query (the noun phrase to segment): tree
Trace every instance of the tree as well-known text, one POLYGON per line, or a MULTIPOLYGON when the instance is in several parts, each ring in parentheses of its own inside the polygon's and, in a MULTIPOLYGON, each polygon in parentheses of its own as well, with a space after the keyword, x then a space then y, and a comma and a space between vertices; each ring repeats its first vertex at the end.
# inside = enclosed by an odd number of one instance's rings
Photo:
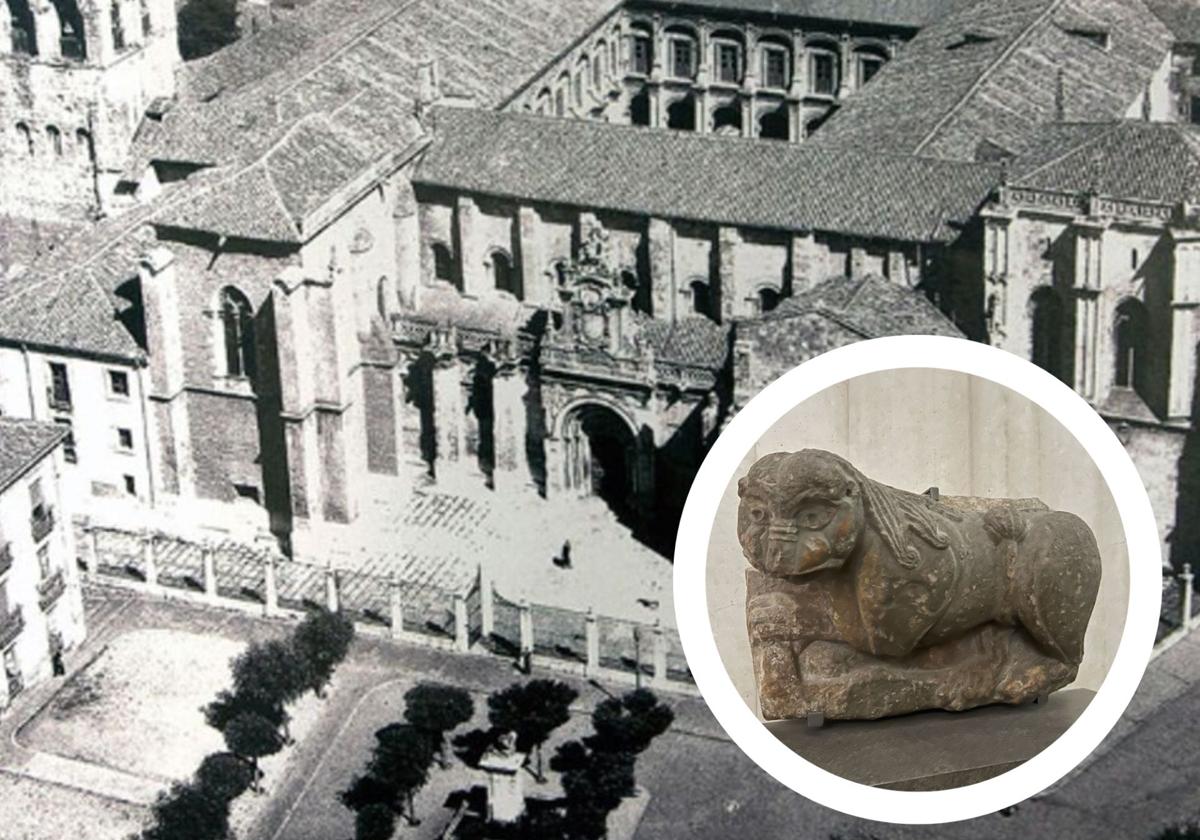
POLYGON ((297 657, 301 660, 306 680, 306 686, 320 696, 331 678, 335 668, 347 655, 355 634, 353 622, 341 614, 322 609, 310 612, 296 628, 293 634, 293 644, 297 657))
POLYGON ((181 55, 187 61, 208 55, 237 40, 241 34, 237 24, 237 0, 188 0, 177 12, 178 41, 181 55))
POLYGON ((411 824, 418 824, 413 801, 415 793, 428 781, 428 772, 433 762, 436 750, 433 740, 427 732, 413 727, 400 724, 393 724, 376 732, 377 741, 372 758, 368 766, 368 775, 387 786, 392 793, 392 802, 402 814, 407 804, 407 818, 411 824))
POLYGON ((595 735, 589 740, 596 750, 611 752, 623 752, 635 755, 645 750, 656 737, 666 731, 674 720, 674 713, 669 707, 659 701, 656 695, 648 689, 637 689, 617 698, 609 698, 599 703, 593 712, 592 718, 595 735))
POLYGON ((536 755, 536 772, 539 779, 543 779, 542 764, 542 746, 554 730, 568 721, 570 704, 578 698, 578 693, 568 685, 556 680, 538 679, 524 684, 516 683, 490 696, 488 700, 490 722, 496 730, 516 732, 518 749, 525 751, 533 750, 536 755))
POLYGON ((244 793, 254 783, 254 772, 248 764, 236 755, 228 752, 210 754, 203 759, 195 775, 196 783, 218 800, 228 802, 244 793))
POLYGON ((395 830, 395 812, 385 804, 375 803, 366 806, 357 812, 355 823, 355 840, 390 840, 395 830))
POLYGON ((167 791, 160 793, 152 808, 153 824, 140 835, 143 840, 221 840, 228 835, 228 802, 217 797, 200 785, 190 782, 175 782, 167 791))
POLYGON ((566 799, 566 814, 567 832, 571 837, 586 838, 602 838, 606 833, 607 815, 621 803, 622 799, 633 794, 635 787, 634 767, 635 757, 633 753, 599 750, 578 741, 571 741, 561 746, 551 764, 552 768, 560 772, 563 789, 566 799))
POLYGON ((253 643, 232 662, 234 715, 246 711, 252 711, 282 727, 288 740, 287 728, 288 718, 285 707, 299 697, 307 688, 305 664, 290 640, 276 640, 253 643))
POLYGON ((405 718, 410 724, 428 733, 435 743, 439 761, 444 765, 445 734, 471 719, 474 713, 474 704, 468 692, 458 687, 435 683, 421 683, 409 690, 404 697, 406 703, 405 718))
POLYGON ((274 723, 254 712, 244 712, 231 719, 224 730, 225 740, 229 750, 249 763, 253 773, 254 780, 253 789, 258 790, 257 782, 261 775, 258 766, 259 759, 279 752, 283 745, 283 739, 274 723))
POLYGON ((1166 827, 1155 836, 1154 840, 1200 840, 1200 824, 1193 822, 1187 822, 1166 827))

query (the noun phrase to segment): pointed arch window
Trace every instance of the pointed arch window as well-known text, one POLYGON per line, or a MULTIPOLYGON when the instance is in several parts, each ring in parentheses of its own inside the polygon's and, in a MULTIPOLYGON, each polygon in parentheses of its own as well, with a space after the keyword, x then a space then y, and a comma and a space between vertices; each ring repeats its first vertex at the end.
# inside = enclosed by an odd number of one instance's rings
POLYGON ((19 145, 31 158, 35 152, 33 135, 29 125, 23 122, 18 122, 15 127, 19 145))
POLYGON ((253 310, 249 301, 238 289, 230 286, 223 289, 220 294, 219 314, 225 370, 226 376, 253 379, 256 373, 255 336, 253 310))
POLYGON ((47 141, 50 148, 56 156, 62 157, 63 152, 62 132, 55 126, 51 125, 46 128, 47 141))
POLYGON ((11 46, 14 53, 34 56, 38 55, 35 20, 29 0, 6 0, 9 19, 11 46))

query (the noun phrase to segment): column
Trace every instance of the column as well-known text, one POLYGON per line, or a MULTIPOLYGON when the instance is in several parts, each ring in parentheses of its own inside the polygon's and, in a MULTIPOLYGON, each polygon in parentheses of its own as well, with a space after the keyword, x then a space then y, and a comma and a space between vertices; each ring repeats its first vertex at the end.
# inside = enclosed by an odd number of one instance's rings
POLYGON ((841 64, 839 87, 837 93, 838 99, 843 99, 855 91, 853 42, 848 34, 843 34, 840 39, 839 49, 841 64))
POLYGON ((597 618, 592 608, 589 608, 585 619, 586 655, 585 677, 593 677, 598 672, 600 663, 599 652, 599 635, 597 618))
POLYGON ((454 648, 461 652, 469 651, 469 624, 466 601, 463 595, 456 593, 453 597, 454 627, 454 648))
POLYGON ((1102 271, 1101 256, 1105 224, 1090 218, 1075 222, 1076 246, 1076 271, 1074 291, 1076 303, 1075 322, 1075 390, 1088 400, 1094 402, 1100 398, 1099 363, 1102 330, 1099 315, 1102 271))
POLYGON ((1200 230, 1171 230, 1174 246, 1174 257, 1171 314, 1171 349, 1168 406, 1168 420, 1187 421, 1191 414, 1196 375, 1197 312, 1200 307, 1200 230))
POLYGON ((674 229, 669 221, 657 218, 650 218, 647 227, 648 250, 651 287, 652 291, 652 312, 654 317, 661 320, 675 321, 677 316, 676 285, 674 266, 674 229))
POLYGON ((274 554, 269 553, 264 556, 264 613, 268 616, 273 616, 279 614, 278 597, 278 585, 276 559, 274 554))
POLYGON ((463 371, 457 355, 451 355, 437 360, 433 372, 434 402, 434 417, 436 436, 436 477, 440 480, 446 474, 459 470, 466 455, 464 434, 465 404, 463 393, 463 371))
POLYGON ((742 313, 738 309, 742 304, 737 275, 737 252, 742 240, 739 229, 723 225, 718 231, 717 242, 717 252, 719 316, 721 323, 728 323, 735 317, 742 313))
POLYGON ((460 195, 457 199, 455 218, 455 236, 457 243, 458 267, 462 281, 462 291, 468 295, 479 295, 490 287, 484 265, 484 249, 478 222, 478 208, 474 200, 467 196, 460 195))
POLYGON ((401 585, 398 577, 394 572, 389 579, 390 636, 394 639, 402 638, 404 631, 403 607, 401 585))
MULTIPOLYGON (((984 263, 985 293, 984 305, 990 344, 1002 348, 1008 335, 1009 307, 1010 228, 1014 217, 1013 212, 1002 207, 987 207, 981 213, 984 219, 984 263)), ((1024 356, 1028 348, 1012 348, 1016 352, 1024 356)))
POLYGON ((218 597, 218 591, 215 558, 215 551, 212 542, 206 539, 201 543, 203 586, 206 599, 210 602, 215 602, 218 597))
POLYGON ((516 220, 518 245, 519 250, 517 267, 521 274, 524 299, 529 302, 546 305, 555 302, 555 291, 545 272, 547 259, 543 251, 540 234, 541 220, 536 210, 530 206, 519 206, 516 220))
POLYGON ((661 619, 656 619, 653 628, 652 644, 653 682, 656 686, 663 686, 667 681, 667 642, 663 628, 661 624, 661 619))
POLYGON ((325 576, 326 606, 329 611, 335 613, 340 611, 339 590, 336 571, 331 565, 326 569, 325 576))
POLYGON ((525 398, 527 391, 526 372, 518 365, 508 365, 498 369, 493 380, 493 409, 494 413, 495 461, 494 480, 498 489, 525 491, 533 487, 528 458, 526 435, 527 427, 527 409, 525 398))

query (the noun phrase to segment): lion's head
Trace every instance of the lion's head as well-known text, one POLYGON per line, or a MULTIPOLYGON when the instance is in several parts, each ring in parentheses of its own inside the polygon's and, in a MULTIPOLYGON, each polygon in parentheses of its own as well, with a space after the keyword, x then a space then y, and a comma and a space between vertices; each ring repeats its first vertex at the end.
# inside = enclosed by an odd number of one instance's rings
POLYGON ((745 556, 754 567, 773 576, 803 575, 824 569, 840 567, 851 555, 858 542, 864 522, 864 512, 857 471, 839 456, 819 450, 804 450, 796 453, 778 453, 766 456, 755 463, 739 484, 738 534, 745 556))

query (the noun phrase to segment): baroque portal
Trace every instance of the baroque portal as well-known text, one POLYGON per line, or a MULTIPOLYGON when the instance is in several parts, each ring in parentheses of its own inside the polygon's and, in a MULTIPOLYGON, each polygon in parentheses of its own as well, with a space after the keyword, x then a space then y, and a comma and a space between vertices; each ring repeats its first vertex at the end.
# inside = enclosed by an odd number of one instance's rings
POLYGON ((872 481, 841 457, 818 449, 774 454, 758 460, 739 484, 738 538, 753 569, 747 570, 747 621, 762 713, 767 720, 821 715, 831 719, 871 719, 929 709, 962 710, 986 704, 1028 702, 1072 683, 1083 655, 1084 637, 1100 583, 1101 563, 1095 539, 1087 524, 1071 513, 1051 511, 1041 501, 917 495, 872 481))

